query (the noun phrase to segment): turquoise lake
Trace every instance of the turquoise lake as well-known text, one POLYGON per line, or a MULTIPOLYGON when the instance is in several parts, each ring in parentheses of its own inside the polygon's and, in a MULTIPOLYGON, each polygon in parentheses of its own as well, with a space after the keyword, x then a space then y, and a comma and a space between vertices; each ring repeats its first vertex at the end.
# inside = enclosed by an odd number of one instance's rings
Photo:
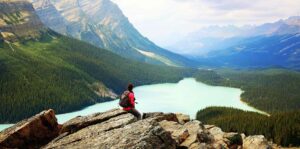
MULTIPOLYGON (((249 106, 241 101, 240 100, 240 96, 243 91, 239 89, 235 88, 212 86, 204 84, 205 83, 198 82, 193 78, 187 78, 182 80, 177 83, 167 83, 150 85, 140 86, 134 89, 137 103, 136 108, 141 112, 171 112, 189 114, 191 118, 195 118, 196 112, 201 109, 211 106, 219 106, 232 107, 248 111, 252 111, 261 113, 266 114, 265 112, 261 111, 249 106)), ((118 104, 118 100, 104 103, 99 103, 85 108, 81 110, 64 114, 57 115, 58 122, 63 123, 79 115, 83 116, 88 115, 93 113, 106 111, 113 108, 119 108, 118 104)), ((0 131, 12 125, 4 125, 0 125, 0 131)))

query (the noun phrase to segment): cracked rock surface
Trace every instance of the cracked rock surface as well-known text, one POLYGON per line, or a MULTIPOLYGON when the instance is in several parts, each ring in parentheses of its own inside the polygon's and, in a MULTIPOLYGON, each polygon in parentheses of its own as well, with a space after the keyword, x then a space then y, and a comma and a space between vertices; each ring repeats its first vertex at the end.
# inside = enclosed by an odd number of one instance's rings
POLYGON ((148 113, 144 114, 144 119, 138 121, 133 115, 122 110, 118 109, 113 109, 106 112, 98 113, 87 116, 79 116, 72 119, 61 125, 57 124, 54 112, 53 110, 45 111, 29 119, 23 121, 7 129, 0 133, 0 148, 23 148, 64 149, 182 149, 224 149, 228 148, 232 149, 245 148, 251 149, 256 148, 268 149, 272 147, 263 136, 244 136, 246 135, 230 132, 224 132, 219 128, 213 125, 205 125, 196 120, 189 120, 188 115, 168 113, 148 113))
POLYGON ((59 133, 59 128, 55 114, 53 110, 48 110, 40 113, 28 119, 26 119, 5 130, 1 132, 0 133, 0 149, 5 148, 38 148, 43 145, 47 143, 56 137, 59 133))

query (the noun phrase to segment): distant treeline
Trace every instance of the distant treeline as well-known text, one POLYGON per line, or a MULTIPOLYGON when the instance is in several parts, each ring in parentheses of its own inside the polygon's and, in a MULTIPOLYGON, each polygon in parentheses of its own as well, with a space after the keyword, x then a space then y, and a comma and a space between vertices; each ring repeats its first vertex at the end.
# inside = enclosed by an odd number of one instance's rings
POLYGON ((288 112, 273 113, 270 117, 256 113, 252 112, 247 112, 240 110, 231 108, 219 107, 210 107, 205 109, 198 111, 197 115, 197 119, 207 124, 213 124, 217 126, 222 128, 223 131, 244 133, 247 135, 264 135, 267 139, 272 141, 277 144, 284 146, 300 146, 300 110, 288 112))
POLYGON ((299 72, 281 69, 268 69, 266 70, 220 70, 212 71, 202 70, 195 76, 197 80, 208 84, 220 86, 224 86, 240 88, 245 91, 241 96, 242 100, 255 107, 262 110, 266 111, 270 113, 280 111, 288 111, 300 109, 300 74, 299 72))

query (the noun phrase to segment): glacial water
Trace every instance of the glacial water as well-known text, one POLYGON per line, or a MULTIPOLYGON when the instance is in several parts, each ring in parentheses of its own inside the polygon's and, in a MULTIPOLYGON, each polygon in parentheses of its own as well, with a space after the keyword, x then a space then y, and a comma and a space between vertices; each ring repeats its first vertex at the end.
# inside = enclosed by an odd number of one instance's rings
MULTIPOLYGON (((240 100, 240 96, 243 91, 239 89, 235 88, 212 86, 204 84, 205 83, 198 82, 193 78, 187 78, 182 80, 177 83, 167 83, 150 85, 140 86, 134 89, 137 103, 136 108, 142 112, 154 112, 158 111, 163 112, 172 112, 189 114, 191 118, 195 118, 196 112, 201 109, 211 106, 219 106, 232 107, 248 111, 252 111, 261 113, 266 114, 265 112, 261 111, 249 106, 240 100)), ((113 108, 119 108, 117 99, 116 101, 114 101, 92 105, 78 111, 62 114, 57 115, 58 122, 63 123, 79 115, 83 116, 88 115, 93 113, 106 111, 113 108)), ((12 125, 0 125, 0 131, 10 126, 12 125)))

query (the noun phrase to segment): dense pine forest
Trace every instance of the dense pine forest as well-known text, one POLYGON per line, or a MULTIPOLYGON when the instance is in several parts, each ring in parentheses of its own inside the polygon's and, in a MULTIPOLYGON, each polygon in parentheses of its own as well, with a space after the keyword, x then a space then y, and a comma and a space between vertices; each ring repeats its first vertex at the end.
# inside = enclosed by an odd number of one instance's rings
POLYGON ((252 135, 261 134, 266 136, 271 141, 283 146, 300 146, 300 72, 282 69, 245 70, 220 69, 215 71, 202 70, 198 73, 195 76, 197 80, 212 85, 233 87, 240 88, 245 92, 241 94, 241 99, 256 108, 270 113, 270 117, 252 112, 247 112, 240 110, 229 108, 215 107, 211 107, 201 110, 197 114, 197 119, 204 122, 204 123, 217 125, 225 131, 230 131, 244 133, 247 135, 252 135))
POLYGON ((190 69, 175 68, 163 66, 156 66, 124 59, 106 50, 99 49, 84 42, 56 34, 52 32, 46 32, 38 39, 27 41, 19 39, 19 42, 11 43, 0 41, 0 114, 0 123, 12 123, 33 115, 45 109, 52 108, 56 110, 56 112, 61 113, 77 110, 93 103, 106 101, 111 99, 99 96, 95 93, 97 90, 97 84, 102 84, 107 88, 111 89, 119 95, 130 81, 137 85, 165 82, 176 82, 186 76, 190 76, 194 70, 190 69))
POLYGON ((195 76, 197 80, 208 84, 220 86, 226 86, 230 87, 241 88, 244 92, 241 96, 242 100, 246 102, 250 105, 255 107, 259 109, 270 113, 274 112, 283 111, 288 111, 300 109, 300 72, 282 69, 275 69, 253 70, 237 70, 219 69, 221 70, 212 71, 202 70, 195 76))
POLYGON ((277 144, 284 146, 300 146, 300 111, 298 110, 286 112, 273 113, 270 117, 256 113, 252 112, 247 112, 240 110, 231 108, 219 107, 211 107, 198 111, 197 115, 197 119, 207 124, 212 124, 216 125, 220 127, 225 131, 244 133, 247 135, 264 135, 268 140, 272 141, 277 144))

